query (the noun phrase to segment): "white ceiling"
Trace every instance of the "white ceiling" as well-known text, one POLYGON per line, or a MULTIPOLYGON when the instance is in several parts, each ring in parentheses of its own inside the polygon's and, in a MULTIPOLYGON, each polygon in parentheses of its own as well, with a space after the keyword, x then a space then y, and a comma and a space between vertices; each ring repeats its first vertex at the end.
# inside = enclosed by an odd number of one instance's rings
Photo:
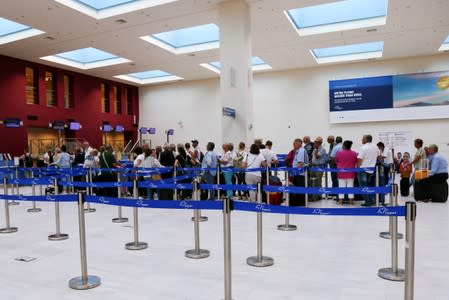
MULTIPOLYGON (((199 66, 199 64, 219 60, 219 49, 190 54, 176 55, 141 40, 140 36, 209 23, 218 23, 218 5, 222 0, 183 0, 100 20, 94 19, 51 0, 1 0, 0 16, 35 28, 46 32, 45 34, 0 46, 0 54, 80 72, 104 78, 120 81, 112 76, 128 73, 159 69, 190 80, 218 77, 218 75, 199 66), (38 58, 85 47, 93 47, 116 54, 133 62, 129 63, 84 71, 46 62, 38 58), (126 20, 124 24, 117 23, 118 19, 126 20)), ((438 54, 438 49, 449 34, 449 0, 389 0, 387 21, 386 25, 375 28, 374 32, 368 28, 301 37, 296 32, 283 13, 283 10, 331 2, 335 0, 247 0, 251 7, 253 55, 259 56, 272 66, 274 71, 318 66, 308 49, 384 40, 383 60, 415 56, 438 54)))

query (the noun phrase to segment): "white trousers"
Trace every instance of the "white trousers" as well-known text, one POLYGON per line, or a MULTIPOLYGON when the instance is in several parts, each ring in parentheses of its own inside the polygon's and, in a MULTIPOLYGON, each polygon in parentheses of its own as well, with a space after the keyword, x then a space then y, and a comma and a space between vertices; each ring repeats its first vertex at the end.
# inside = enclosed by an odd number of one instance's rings
MULTIPOLYGON (((350 178, 346 179, 338 179, 339 188, 350 187, 354 187, 354 178, 350 178)), ((339 194, 337 198, 343 200, 344 198, 344 194, 339 194)), ((354 194, 350 194, 348 195, 349 199, 354 199, 354 194)))

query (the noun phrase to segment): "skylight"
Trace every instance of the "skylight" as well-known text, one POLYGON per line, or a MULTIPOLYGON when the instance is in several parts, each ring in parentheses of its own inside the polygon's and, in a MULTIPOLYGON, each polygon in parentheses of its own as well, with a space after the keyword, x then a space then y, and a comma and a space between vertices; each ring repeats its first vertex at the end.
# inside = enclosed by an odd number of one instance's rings
POLYGON ((177 30, 159 33, 147 36, 143 36, 140 38, 166 50, 176 54, 181 54, 219 48, 219 29, 217 25, 211 23, 203 25, 180 29, 177 30))
POLYGON ((156 6, 168 3, 178 1, 176 0, 54 0, 71 8, 96 19, 101 19, 123 14, 138 10, 156 6))
POLYGON ((113 76, 120 79, 129 81, 140 84, 147 84, 165 82, 171 81, 182 80, 183 78, 173 75, 164 71, 158 70, 151 70, 149 71, 145 71, 136 73, 132 73, 124 75, 121 75, 113 76))
POLYGON ((449 36, 448 36, 439 49, 439 51, 448 51, 449 49, 449 36))
POLYGON ((116 56, 116 55, 94 48, 90 47, 61 53, 49 56, 41 57, 41 59, 49 61, 60 64, 66 65, 85 70, 119 64, 123 63, 130 62, 130 60, 116 56))
POLYGON ((27 38, 38 35, 45 32, 38 30, 26 25, 22 24, 0 17, 0 45, 27 38))
MULTIPOLYGON (((273 68, 270 65, 266 64, 260 57, 256 56, 255 56, 253 57, 252 58, 252 70, 255 71, 259 71, 271 69, 273 68)), ((199 65, 218 74, 220 74, 221 64, 219 61, 214 61, 216 62, 204 63, 199 65)))
POLYGON ((385 25, 388 5, 388 0, 346 0, 336 2, 312 6, 284 11, 287 17, 297 31, 300 36, 304 36, 323 33, 341 31, 362 28, 385 25))
POLYGON ((341 46, 326 48, 314 49, 310 51, 314 57, 319 64, 324 63, 339 62, 346 61, 361 60, 365 59, 382 57, 384 41, 380 41, 378 42, 356 44, 341 46))

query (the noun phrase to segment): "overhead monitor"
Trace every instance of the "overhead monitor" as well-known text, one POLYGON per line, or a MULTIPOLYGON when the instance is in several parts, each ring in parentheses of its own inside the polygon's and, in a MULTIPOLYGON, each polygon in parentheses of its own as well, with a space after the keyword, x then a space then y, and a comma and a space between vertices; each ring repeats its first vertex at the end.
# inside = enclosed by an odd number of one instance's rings
POLYGON ((146 134, 147 132, 147 128, 143 127, 139 129, 139 132, 142 134, 146 134))
POLYGON ((148 133, 151 134, 156 134, 156 128, 148 128, 148 133))
POLYGON ((102 127, 102 131, 105 132, 111 132, 113 130, 112 126, 108 124, 104 124, 102 127))
POLYGON ((65 128, 65 122, 63 121, 56 121, 52 122, 50 127, 56 130, 64 130, 65 128))
POLYGON ((124 126, 122 125, 116 125, 115 130, 115 132, 124 132, 124 126))
POLYGON ((70 122, 69 125, 69 129, 72 130, 76 131, 81 129, 81 124, 78 122, 70 122))
POLYGON ((21 127, 23 123, 22 122, 20 119, 14 118, 8 118, 3 122, 5 126, 5 127, 10 128, 16 128, 21 127))

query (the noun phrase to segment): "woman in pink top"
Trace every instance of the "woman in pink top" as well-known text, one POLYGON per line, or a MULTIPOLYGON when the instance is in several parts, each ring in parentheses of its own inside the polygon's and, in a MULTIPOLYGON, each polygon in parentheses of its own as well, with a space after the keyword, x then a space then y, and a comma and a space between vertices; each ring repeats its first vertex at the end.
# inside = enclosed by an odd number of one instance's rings
MULTIPOLYGON (((346 140, 343 144, 342 150, 338 151, 335 158, 337 168, 342 169, 350 169, 356 167, 357 159, 357 153, 351 150, 352 145, 352 141, 346 140)), ((354 179, 356 175, 355 172, 338 172, 337 175, 338 180, 339 188, 346 187, 354 187, 354 179)), ((351 205, 354 198, 354 194, 348 194, 349 202, 351 205)), ((343 193, 338 195, 339 203, 341 204, 344 197, 343 193)))

